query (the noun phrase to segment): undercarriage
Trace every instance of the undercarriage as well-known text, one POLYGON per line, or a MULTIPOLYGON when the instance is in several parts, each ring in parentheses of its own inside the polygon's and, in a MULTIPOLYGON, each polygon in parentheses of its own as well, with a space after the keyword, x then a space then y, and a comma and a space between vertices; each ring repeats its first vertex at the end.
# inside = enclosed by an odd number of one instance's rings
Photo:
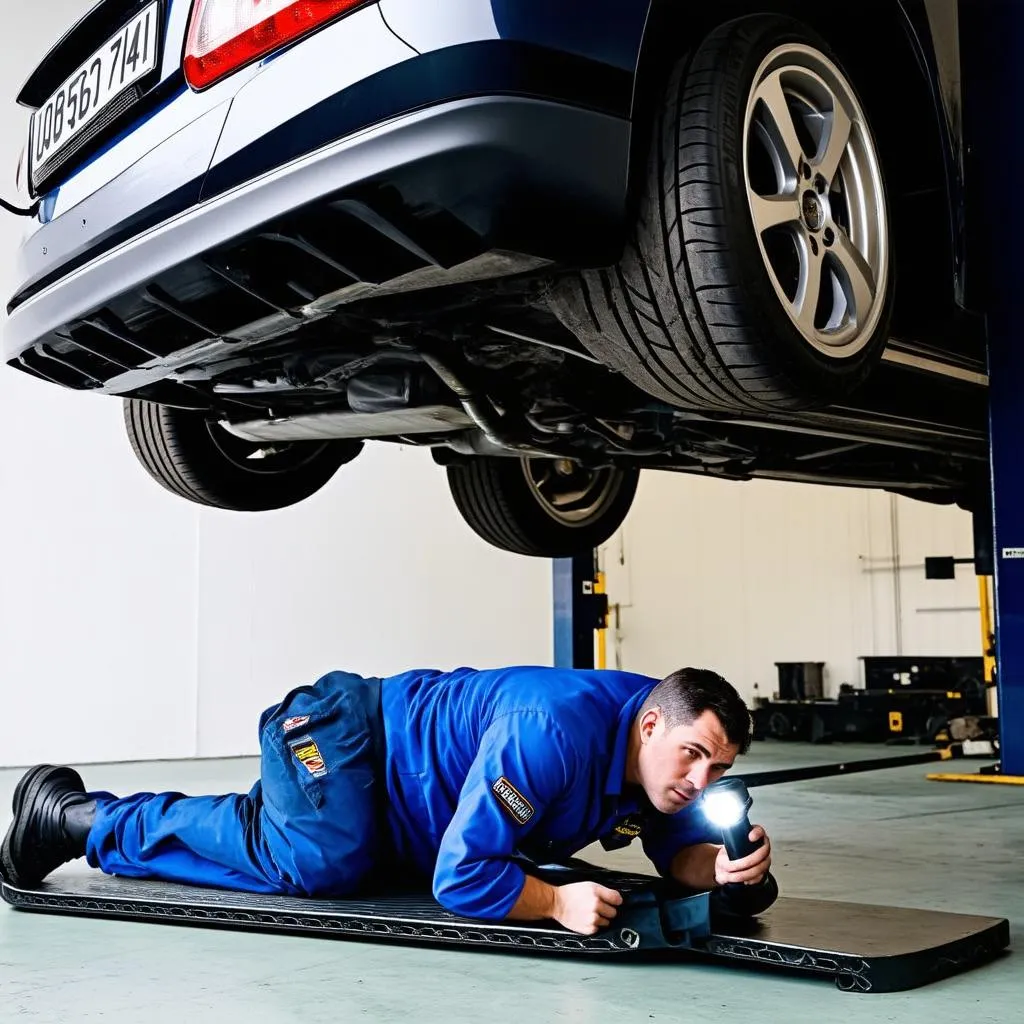
POLYGON ((166 382, 140 389, 139 396, 212 412, 230 434, 263 450, 286 442, 375 439, 430 447, 441 465, 476 456, 523 456, 559 460, 594 469, 609 465, 698 473, 729 479, 767 478, 892 489, 940 500, 962 500, 984 469, 985 390, 971 382, 927 375, 927 388, 921 387, 922 371, 885 362, 854 402, 820 409, 771 413, 670 406, 650 397, 593 358, 543 306, 544 281, 527 279, 466 287, 453 302, 452 289, 427 293, 362 302, 266 343, 224 349, 222 357, 172 370, 166 382))

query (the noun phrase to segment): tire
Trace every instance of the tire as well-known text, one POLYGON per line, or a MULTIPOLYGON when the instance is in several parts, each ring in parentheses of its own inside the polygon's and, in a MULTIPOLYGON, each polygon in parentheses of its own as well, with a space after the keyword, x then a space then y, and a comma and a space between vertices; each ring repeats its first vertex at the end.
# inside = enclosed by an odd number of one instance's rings
POLYGON ((272 454, 260 459, 247 458, 262 446, 235 437, 203 413, 129 398, 124 403, 125 424, 131 446, 142 465, 157 482, 176 495, 200 504, 233 511, 255 512, 284 508, 307 498, 324 486, 342 464, 352 460, 362 448, 362 442, 344 441, 276 443, 272 454))
POLYGON ((485 541, 500 549, 522 555, 546 558, 569 557, 587 552, 608 540, 624 521, 635 495, 640 471, 633 467, 611 467, 590 471, 570 468, 553 460, 506 457, 479 457, 447 467, 449 486, 455 503, 467 524, 485 541), (573 508, 566 497, 582 487, 582 499, 573 508))
POLYGON ((795 731, 795 726, 789 715, 783 711, 775 710, 770 715, 768 721, 768 731, 770 736, 777 740, 788 740, 793 738, 795 731))
POLYGON ((551 288, 550 308, 594 356, 654 397, 678 407, 757 411, 820 407, 853 392, 876 364, 886 343, 893 299, 893 275, 889 220, 879 157, 859 99, 825 43, 797 22, 776 15, 755 15, 720 26, 695 51, 674 65, 653 125, 647 174, 631 234, 618 265, 567 276, 551 288), (852 126, 835 174, 831 164, 803 156, 815 143, 805 126, 817 103, 822 143, 832 134, 828 117, 848 111, 852 126), (813 268, 821 275, 820 303, 798 308, 802 281, 814 281, 813 268), (755 229, 755 209, 763 226, 776 209, 787 221, 760 232, 755 229), (767 89, 784 67, 785 92, 767 89), (791 112, 800 103, 805 116, 797 128, 791 112), (785 199, 771 206, 756 199, 770 195, 785 199), (794 130, 783 134, 776 125, 787 120, 794 130), (786 155, 795 148, 802 154, 792 161, 786 155))

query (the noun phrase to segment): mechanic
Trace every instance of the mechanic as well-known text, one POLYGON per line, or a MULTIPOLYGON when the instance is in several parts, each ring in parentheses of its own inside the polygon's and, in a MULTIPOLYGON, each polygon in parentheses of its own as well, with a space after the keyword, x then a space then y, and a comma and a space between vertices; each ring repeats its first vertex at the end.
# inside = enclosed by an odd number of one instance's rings
POLYGON ((759 824, 749 834, 764 845, 742 860, 731 861, 699 809, 699 796, 749 748, 752 721, 743 700, 725 678, 705 669, 684 668, 661 680, 626 672, 521 666, 489 670, 416 670, 381 679, 337 671, 293 690, 260 718, 261 776, 246 795, 188 796, 177 792, 141 793, 121 798, 105 792, 87 792, 77 771, 45 764, 26 772, 14 794, 14 818, 0 850, 3 873, 14 886, 33 887, 58 866, 80 856, 105 873, 263 893, 339 898, 417 875, 446 909, 466 917, 523 921, 553 919, 572 931, 590 935, 613 920, 622 894, 589 880, 555 887, 529 873, 529 865, 562 862, 598 839, 608 848, 624 847, 636 836, 659 873, 693 889, 713 889, 731 882, 759 884, 771 868, 770 842, 759 824))

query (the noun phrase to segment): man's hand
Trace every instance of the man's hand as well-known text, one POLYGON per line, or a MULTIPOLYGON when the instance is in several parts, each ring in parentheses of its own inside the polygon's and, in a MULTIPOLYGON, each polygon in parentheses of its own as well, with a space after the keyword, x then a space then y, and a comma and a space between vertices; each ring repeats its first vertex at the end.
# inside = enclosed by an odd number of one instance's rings
POLYGON ((594 934, 599 928, 607 926, 617 914, 617 908, 624 901, 620 893, 593 882, 586 881, 556 887, 555 891, 552 918, 570 930, 587 935, 594 934))
POLYGON ((746 857, 734 861, 730 860, 727 850, 724 846, 719 850, 714 862, 714 877, 716 885, 724 885, 732 883, 742 883, 752 885, 760 883, 768 872, 771 864, 771 843, 763 826, 758 825, 753 827, 748 837, 753 843, 764 837, 764 844, 746 857))
POLYGON ((523 889, 515 905, 507 916, 511 920, 530 921, 544 919, 554 920, 575 932, 590 935, 611 922, 623 900, 619 892, 588 881, 558 886, 554 886, 527 874, 523 889))

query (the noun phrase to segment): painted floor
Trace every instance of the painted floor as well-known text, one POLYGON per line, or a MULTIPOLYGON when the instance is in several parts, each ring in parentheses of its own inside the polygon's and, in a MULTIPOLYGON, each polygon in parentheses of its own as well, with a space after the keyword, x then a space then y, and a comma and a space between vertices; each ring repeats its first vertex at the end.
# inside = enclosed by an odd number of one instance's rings
MULTIPOLYGON (((774 840, 774 870, 784 894, 1009 917, 1012 930, 1011 952, 993 963, 922 989, 887 995, 844 994, 825 980, 682 962, 640 965, 404 947, 331 939, 263 935, 153 924, 63 918, 16 912, 0 904, 0 1021, 226 1024, 233 1021, 341 1024, 348 1021, 485 1022, 775 1022, 782 1024, 877 1024, 958 1019, 983 1024, 1024 1021, 1024 950, 1024 886, 1020 882, 1024 831, 1024 787, 938 783, 924 779, 933 766, 918 766, 756 789, 752 820, 765 824, 774 840)), ((193 794, 248 790, 257 768, 255 759, 80 767, 87 786, 119 793, 174 790, 193 794)), ((814 747, 761 742, 743 760, 743 771, 889 755, 902 751, 876 746, 814 747)), ((598 847, 583 852, 589 859, 630 870, 648 866, 639 850, 607 854, 598 847)), ((7 828, 11 792, 21 772, 0 771, 0 828, 7 828)), ((973 762, 955 762, 949 770, 976 770, 973 762)))

